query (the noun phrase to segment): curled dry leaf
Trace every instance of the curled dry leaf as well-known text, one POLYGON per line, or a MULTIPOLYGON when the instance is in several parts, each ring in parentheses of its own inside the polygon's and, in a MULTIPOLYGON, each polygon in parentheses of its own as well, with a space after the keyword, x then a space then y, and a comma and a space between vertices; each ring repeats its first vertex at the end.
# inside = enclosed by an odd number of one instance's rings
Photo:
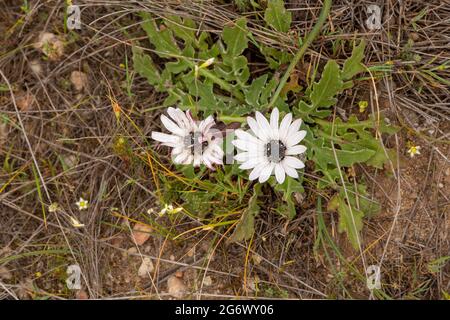
POLYGON ((88 293, 87 295, 86 291, 82 290, 78 290, 75 294, 75 298, 78 300, 88 300, 89 298, 88 293))
POLYGON ((183 281, 179 278, 173 275, 168 278, 167 283, 168 288, 168 292, 172 297, 180 299, 186 294, 187 290, 187 289, 183 281))
POLYGON ((0 268, 0 279, 4 280, 8 280, 12 279, 12 274, 6 267, 2 266, 0 268))
POLYGON ((32 60, 29 64, 30 69, 31 69, 34 74, 38 75, 42 74, 43 70, 43 68, 39 60, 35 59, 36 60, 32 60))
POLYGON ((71 73, 70 80, 71 82, 76 91, 81 91, 84 90, 82 89, 87 87, 88 79, 86 74, 82 72, 78 71, 74 71, 71 73))
POLYGON ((136 223, 133 228, 132 235, 132 236, 134 240, 137 245, 141 245, 145 243, 149 238, 150 236, 150 232, 152 231, 152 227, 149 225, 141 223, 136 223))
POLYGON ((64 44, 60 37, 52 33, 46 32, 42 32, 39 36, 38 41, 34 45, 35 48, 43 52, 50 60, 55 61, 60 59, 64 53, 64 44))
POLYGON ((203 285, 206 286, 211 286, 212 284, 212 280, 211 276, 206 276, 203 281, 203 285))
POLYGON ((20 111, 27 111, 31 110, 32 107, 35 102, 35 96, 30 92, 22 92, 21 94, 20 92, 16 98, 16 104, 20 111))
POLYGON ((139 277, 144 278, 148 276, 149 274, 150 273, 154 271, 154 266, 150 258, 146 257, 145 257, 142 262, 141 266, 139 267, 138 274, 139 277))

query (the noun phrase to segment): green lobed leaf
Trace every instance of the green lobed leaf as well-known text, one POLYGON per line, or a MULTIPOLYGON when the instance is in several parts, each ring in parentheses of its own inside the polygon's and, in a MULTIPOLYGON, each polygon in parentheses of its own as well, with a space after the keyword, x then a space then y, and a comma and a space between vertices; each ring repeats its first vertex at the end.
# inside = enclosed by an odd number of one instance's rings
POLYGON ((282 32, 288 32, 292 21, 292 16, 290 12, 285 9, 284 2, 283 0, 268 0, 268 5, 264 15, 265 22, 276 30, 282 32))
POLYGON ((341 233, 344 232, 346 233, 348 238, 354 249, 358 249, 358 241, 359 233, 363 226, 362 220, 364 216, 363 212, 353 207, 352 208, 346 203, 344 199, 337 194, 328 202, 328 211, 337 211, 339 215, 338 231, 341 233))
POLYGON ((344 63, 342 71, 341 76, 344 81, 349 80, 357 74, 365 71, 366 70, 362 62, 364 58, 365 41, 361 40, 358 46, 354 47, 352 51, 352 54, 344 63))
POLYGON ((147 79, 148 83, 154 86, 158 86, 161 82, 161 76, 158 69, 154 64, 150 56, 143 53, 142 49, 136 48, 138 47, 133 47, 132 52, 133 50, 133 62, 134 70, 142 76, 147 79))
POLYGON ((239 18, 235 23, 233 27, 228 26, 224 27, 222 34, 222 38, 226 46, 226 56, 230 57, 230 58, 239 56, 247 48, 248 44, 248 40, 247 36, 248 30, 246 24, 246 18, 239 18))
POLYGON ((141 16, 143 18, 142 27, 147 34, 150 42, 154 45, 157 52, 163 57, 169 57, 179 55, 183 54, 182 53, 175 40, 172 33, 171 29, 166 28, 161 30, 158 28, 152 16, 148 13, 142 11, 141 16))
POLYGON ((284 203, 282 203, 278 206, 277 211, 281 214, 289 219, 293 219, 296 215, 296 211, 295 204, 293 198, 293 193, 303 193, 304 189, 302 185, 303 175, 298 180, 288 176, 286 178, 282 185, 278 184, 274 178, 271 178, 272 186, 273 184, 275 190, 283 193, 283 199, 284 203))
POLYGON ((312 91, 310 96, 312 107, 316 109, 320 107, 327 108, 335 104, 337 100, 335 97, 342 89, 343 83, 340 77, 340 72, 338 64, 333 60, 329 60, 325 66, 320 80, 318 83, 314 83, 312 87, 312 91))
POLYGON ((250 198, 248 207, 244 211, 242 215, 240 220, 236 226, 234 231, 229 240, 231 242, 236 242, 244 240, 247 240, 251 238, 254 232, 254 223, 255 217, 259 214, 260 210, 257 200, 260 188, 260 184, 256 184, 254 188, 254 192, 251 198, 250 198))

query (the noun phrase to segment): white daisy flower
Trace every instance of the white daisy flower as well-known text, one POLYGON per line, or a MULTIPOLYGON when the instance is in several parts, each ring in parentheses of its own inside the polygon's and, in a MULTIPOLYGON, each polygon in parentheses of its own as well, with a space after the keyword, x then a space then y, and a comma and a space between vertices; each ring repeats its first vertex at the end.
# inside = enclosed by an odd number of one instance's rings
POLYGON ((247 132, 239 129, 235 131, 237 139, 232 142, 237 148, 243 151, 235 156, 235 160, 241 162, 240 169, 252 169, 248 179, 252 180, 259 179, 260 184, 266 181, 274 174, 278 183, 283 184, 286 175, 290 176, 294 178, 298 178, 297 170, 305 167, 304 163, 299 159, 296 156, 305 152, 307 147, 297 144, 307 135, 305 130, 299 131, 302 121, 300 118, 292 122, 292 114, 288 112, 279 125, 279 112, 276 107, 272 112, 270 118, 270 122, 259 112, 255 113, 256 118, 247 117, 247 122, 252 132, 247 132))
POLYGON ((172 158, 174 163, 179 164, 192 164, 196 167, 203 163, 212 170, 214 164, 223 164, 223 157, 224 153, 221 147, 222 141, 222 137, 219 131, 211 128, 216 124, 212 116, 208 116, 205 120, 198 122, 193 119, 189 111, 183 112, 181 109, 169 107, 167 112, 171 119, 164 115, 161 115, 161 120, 166 129, 170 131, 170 134, 158 132, 152 132, 152 139, 172 148, 172 158))

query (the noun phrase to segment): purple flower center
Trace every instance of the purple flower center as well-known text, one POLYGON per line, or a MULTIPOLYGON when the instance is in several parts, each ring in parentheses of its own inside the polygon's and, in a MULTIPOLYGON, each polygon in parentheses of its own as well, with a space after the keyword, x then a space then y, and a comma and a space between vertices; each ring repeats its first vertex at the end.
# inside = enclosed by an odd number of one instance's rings
POLYGON ((185 136, 184 139, 184 143, 185 147, 190 148, 192 154, 202 154, 204 149, 208 146, 208 142, 206 141, 200 142, 202 136, 201 132, 191 132, 191 133, 185 136))
POLYGON ((270 161, 275 162, 279 162, 284 159, 286 152, 286 147, 281 141, 277 140, 271 140, 270 142, 266 144, 265 153, 265 154, 270 161))

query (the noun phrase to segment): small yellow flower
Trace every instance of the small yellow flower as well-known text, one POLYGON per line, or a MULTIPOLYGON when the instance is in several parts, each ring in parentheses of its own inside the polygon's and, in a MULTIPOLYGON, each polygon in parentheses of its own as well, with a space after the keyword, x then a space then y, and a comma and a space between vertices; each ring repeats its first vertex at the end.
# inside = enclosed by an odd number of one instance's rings
POLYGON ((410 145, 408 150, 407 151, 412 159, 416 154, 419 155, 420 155, 420 151, 421 147, 419 146, 410 145))
POLYGON ((368 106, 368 102, 363 100, 364 101, 359 101, 358 104, 359 108, 359 112, 362 113, 365 111, 368 106))
POLYGON ((77 219, 73 217, 69 217, 71 221, 71 223, 74 227, 79 228, 84 227, 85 225, 80 223, 77 219))
POLYGON ((81 196, 78 202, 76 202, 77 207, 78 206, 79 211, 87 209, 89 205, 88 201, 83 199, 81 196))
POLYGON ((55 202, 53 203, 48 207, 48 211, 51 213, 53 213, 57 211, 59 207, 58 203, 55 202))
POLYGON ((126 66, 124 65, 126 64, 120 63, 119 66, 120 68, 125 69, 126 66))
POLYGON ((42 273, 40 272, 36 272, 35 275, 38 279, 39 278, 42 276, 42 273))

